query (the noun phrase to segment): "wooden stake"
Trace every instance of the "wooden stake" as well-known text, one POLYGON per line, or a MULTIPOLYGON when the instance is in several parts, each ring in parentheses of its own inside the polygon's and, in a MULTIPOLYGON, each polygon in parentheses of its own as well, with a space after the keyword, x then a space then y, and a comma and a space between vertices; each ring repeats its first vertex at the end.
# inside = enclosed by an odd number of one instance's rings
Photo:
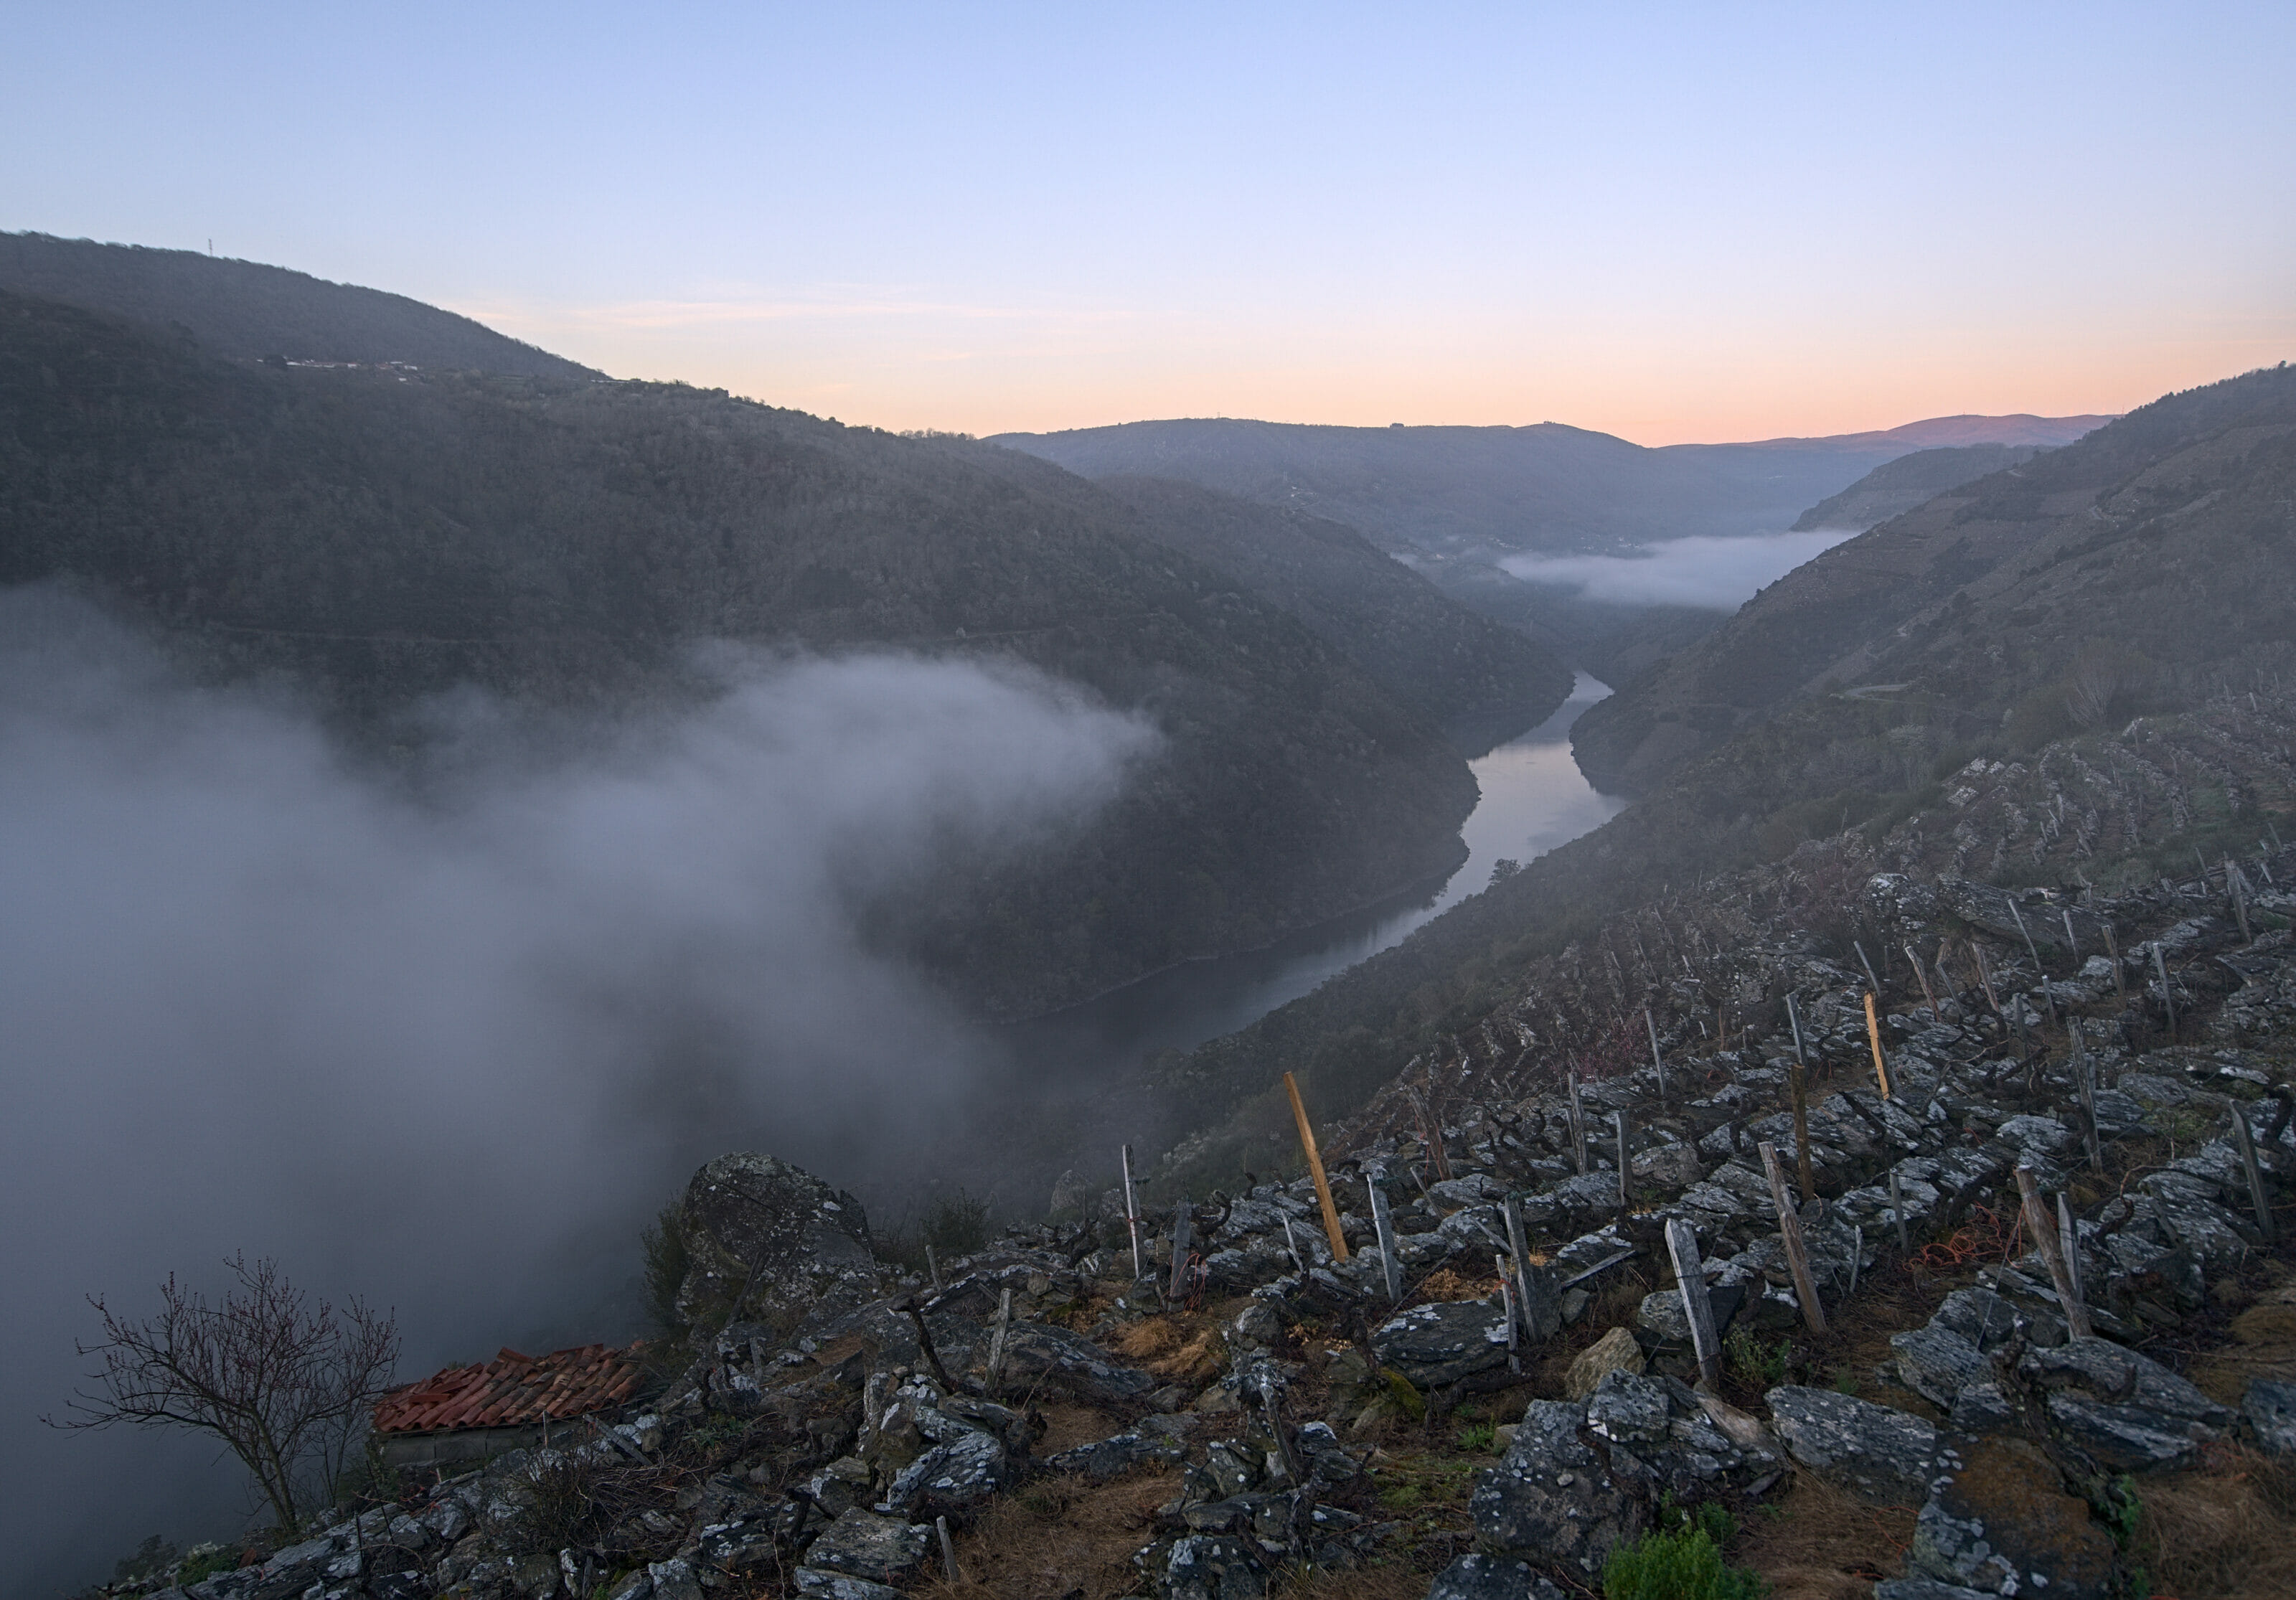
POLYGON ((1798 1213, 1789 1202, 1783 1172, 1773 1144, 1765 1141, 1758 1146, 1779 1218, 1780 1230, 1798 1297, 1801 1300, 1805 1320, 1812 1332, 1824 1337, 1829 1329, 1809 1267, 1798 1213))
POLYGON ((2074 1068, 2085 1123, 2085 1140, 2091 1169, 2097 1172, 2103 1170, 2095 1106, 2094 1069, 2085 1049, 2085 1030, 2078 1019, 2068 1018, 2074 1068))
POLYGON ((1933 1023, 1942 1023, 1943 1019, 1925 967, 1917 956, 1910 941, 1904 947, 1909 964, 1921 985, 1925 1000, 1931 1013, 1933 1023))
POLYGON ((1677 1276, 1678 1290, 1691 1330, 1693 1348, 1699 1365, 1702 1383, 1707 1389, 1718 1391, 1721 1383, 1719 1347, 1694 1232, 1687 1221, 1678 1218, 1668 1220, 1665 1236, 1677 1276))
POLYGON ((1882 986, 1870 961, 1859 942, 1853 940, 1853 945, 1868 976, 1871 986, 1876 993, 1882 986))
POLYGON ((1140 1215, 1136 1198, 1130 1156, 1130 1145, 1123 1145, 1120 1152, 1127 1221, 1130 1239, 1136 1282, 1145 1276, 1140 1223, 1140 1215))
POLYGON ((1873 1057, 1881 1097, 1886 1102, 1891 1097, 1891 1089, 1886 1069, 1880 1036, 1874 995, 1870 990, 1865 997, 1865 1011, 1873 1057))
POLYGON ((1891 1211, 1901 1254, 1910 1255, 1911 1251, 1899 1175, 1893 1166, 1889 1176, 1891 1211))
POLYGON ((966 1580, 958 1562, 947 1515, 936 1515, 935 1523, 947 1571, 947 1580, 954 1585, 963 1585, 966 1580))
POLYGON ((2276 1238, 2270 1203, 2256 1153, 2251 1132, 2243 1105, 2236 1101, 2230 1110, 2235 1146, 2245 1173, 2259 1231, 2267 1243, 2276 1238))
POLYGON ((1399 1301, 1402 1290, 1401 1276, 1389 1202, 1376 1176, 1366 1179, 1371 1210, 1382 1261, 1384 1283, 1391 1302, 1399 1301))
POLYGON ((1293 1230, 1292 1219, 1286 1213, 1282 1219, 1287 1246, 1300 1276, 1305 1279, 1309 1270, 1293 1230))
POLYGON ((1663 1104, 1667 1093, 1665 1074, 1652 1010, 1646 1005, 1644 1012, 1660 1099, 1663 1104))
POLYGON ((2062 915, 2072 962, 2077 971, 2080 964, 2078 947, 2078 939, 2069 907, 2062 909, 2062 915))
POLYGON ((2015 901, 2013 897, 2009 902, 2016 925, 2028 946, 2029 952, 2035 964, 2038 980, 2041 985, 2050 1017, 2054 1021, 2056 1015, 2055 1001, 2032 937, 2023 920, 2015 901))
POLYGON ((2093 1329, 2085 1306, 2075 1286, 2054 1226, 2038 1196, 2038 1181, 2030 1168, 2021 1166, 2015 1169, 2026 1230, 2044 1258, 2072 1334, 2081 1337, 2093 1336, 2093 1329))
POLYGON ((1495 1271, 1501 1287, 1510 1373, 1521 1373, 1518 1325, 1520 1312, 1519 1301, 1513 1288, 1511 1273, 1505 1257, 1494 1257, 1495 1271))
POLYGON ((1193 1214, 1190 1202, 1185 1196, 1177 1203, 1167 1299, 1177 1301, 1183 1294, 1187 1259, 1192 1247, 1193 1214))
POLYGON ((1537 1333, 1529 1321, 1528 1288, 1528 1273, 1529 1269, 1519 1196, 1509 1195, 1504 1203, 1503 1213, 1507 1230, 1510 1251, 1519 1294, 1518 1312, 1522 1320, 1524 1332, 1527 1336, 1536 1336, 1537 1333))
POLYGON ((1010 1285, 1002 1289, 999 1309, 993 1329, 988 1357, 986 1386, 992 1399, 1001 1386, 1006 1344, 1012 1320, 1011 1312, 1012 1293, 1010 1285))
POLYGON ((1569 1084, 1572 1135, 1577 1169, 1579 1175, 1584 1176, 1590 1170, 1583 1104, 1576 1066, 1570 1070, 1569 1084))
POLYGON ((1999 1018, 2003 1015, 2003 1008, 1991 981, 1988 966, 1985 959, 1983 949, 1973 939, 1967 942, 1973 956, 1981 987, 1991 1008, 1999 1018))
POLYGON ((2108 957, 2112 963, 2118 1002, 2125 1007, 2127 1003, 2126 978, 2123 962, 2118 952, 2117 942, 2110 922, 2103 925, 2103 934, 2108 957))
POLYGON ((2068 1272, 2075 1297, 2085 1301, 2079 1250, 2079 1236, 2065 1193, 2060 1191, 2056 1197, 2056 1221, 2061 1246, 2065 1256, 2068 1272))
MULTIPOLYGON (((1306 1110, 1292 1073, 1283 1073, 1283 1081, 1294 1114, 1300 1140, 1308 1162, 1334 1260, 1344 1263, 1349 1258, 1338 1212, 1306 1110)), ((1436 1150, 1439 1160, 1439 1144, 1436 1150)))
POLYGON ((1802 1064, 1798 1061, 1790 1071, 1790 1084, 1799 1185, 1805 1194, 1816 1194, 1813 1160, 1810 1153, 1807 1115, 1808 1103, 1806 1077, 1802 1064))
POLYGON ((2253 942, 2247 909, 2244 877, 2228 855, 2225 866, 2227 889, 2243 942, 2253 942))
POLYGON ((1854 1296, 1862 1266, 1863 1233, 1861 1225, 1853 1225, 1853 1247, 1850 1266, 1849 1282, 1845 1291, 1845 1299, 1854 1296))
POLYGON ((1626 1113, 1621 1110, 1614 1113, 1616 1130, 1620 1212, 1625 1215, 1630 1205, 1628 1156, 1628 1132, 1626 1113))
POLYGON ((2162 943, 2157 939, 2152 942, 2152 953, 2156 972, 2161 985, 2169 1035, 2172 1043, 2177 1034, 2177 1020, 2174 1007, 2173 994, 2166 967, 2162 943))
POLYGON ((928 1241, 924 1246, 929 1272, 929 1277, 936 1294, 942 1292, 944 1287, 933 1245, 928 1241))

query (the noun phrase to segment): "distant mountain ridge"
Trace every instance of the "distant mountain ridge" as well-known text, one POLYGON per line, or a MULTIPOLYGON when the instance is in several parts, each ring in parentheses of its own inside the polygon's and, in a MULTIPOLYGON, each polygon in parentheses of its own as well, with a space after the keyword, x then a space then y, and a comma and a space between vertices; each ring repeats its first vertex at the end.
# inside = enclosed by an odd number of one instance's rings
POLYGON ((2049 418, 1935 418, 1877 433, 1649 448, 1604 433, 1550 423, 1524 427, 1345 427, 1222 419, 1183 419, 1040 434, 1003 434, 991 441, 1042 456, 1088 478, 1125 472, 1180 479, 1243 498, 1291 507, 1353 526, 1390 553, 1459 556, 1481 552, 1607 552, 1685 536, 1732 536, 1784 529, 1808 509, 1885 463, 1923 447, 1984 442, 2038 446, 2067 443, 2096 425, 2097 417, 2049 418))
POLYGON ((54 300, 190 336, 209 354, 245 362, 275 356, 294 360, 371 365, 402 363, 429 370, 453 370, 567 379, 598 379, 597 372, 493 331, 478 322, 400 295, 331 282, 291 269, 182 250, 63 239, 38 233, 0 233, 0 290, 54 300))

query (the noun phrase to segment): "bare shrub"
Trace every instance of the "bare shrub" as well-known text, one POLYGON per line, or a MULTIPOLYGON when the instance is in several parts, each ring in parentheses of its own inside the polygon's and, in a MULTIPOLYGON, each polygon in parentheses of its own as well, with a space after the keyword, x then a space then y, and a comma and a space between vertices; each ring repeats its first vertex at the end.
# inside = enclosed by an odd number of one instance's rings
POLYGON ((283 1530, 296 1530, 311 1491, 323 1492, 340 1474, 373 1403, 388 1389, 399 1347, 393 1316, 373 1312, 354 1297, 341 1311, 293 1286, 267 1258, 251 1264, 236 1255, 226 1263, 238 1281, 215 1305, 171 1277, 161 1287, 162 1310, 148 1321, 132 1321, 111 1310, 101 1295, 89 1297, 103 1325, 101 1342, 77 1347, 80 1355, 100 1358, 91 1391, 78 1391, 58 1427, 95 1430, 124 1423, 144 1427, 184 1427, 215 1434, 246 1465, 283 1530))

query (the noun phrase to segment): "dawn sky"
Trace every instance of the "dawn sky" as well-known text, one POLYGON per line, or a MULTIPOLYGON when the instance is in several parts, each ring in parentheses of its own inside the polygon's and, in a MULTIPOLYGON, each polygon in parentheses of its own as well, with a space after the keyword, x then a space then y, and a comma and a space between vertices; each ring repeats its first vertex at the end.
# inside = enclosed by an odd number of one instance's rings
POLYGON ((621 375, 683 379, 856 422, 985 432, 1202 414, 1357 423, 1569 422, 1653 443, 1855 431, 1960 411, 2116 412, 2169 390, 2296 355, 2296 5, 1529 6, 36 5, 7 0, 0 64, 0 227, 216 251, 408 293, 621 375))

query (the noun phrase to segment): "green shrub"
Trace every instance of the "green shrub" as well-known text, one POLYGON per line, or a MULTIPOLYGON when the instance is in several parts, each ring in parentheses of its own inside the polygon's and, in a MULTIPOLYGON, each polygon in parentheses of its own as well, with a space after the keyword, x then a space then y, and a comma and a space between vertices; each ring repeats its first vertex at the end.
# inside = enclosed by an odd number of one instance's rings
POLYGON ((979 1251, 988 1241, 988 1202, 960 1189, 955 1196, 937 1200, 926 1214, 922 1228, 923 1243, 931 1245, 943 1261, 979 1251))
POLYGON ((1603 1581, 1604 1600, 1761 1600, 1766 1587, 1757 1573, 1726 1565, 1716 1543, 1703 1525, 1674 1531, 1653 1530, 1636 1541, 1614 1550, 1604 1566, 1603 1581))

